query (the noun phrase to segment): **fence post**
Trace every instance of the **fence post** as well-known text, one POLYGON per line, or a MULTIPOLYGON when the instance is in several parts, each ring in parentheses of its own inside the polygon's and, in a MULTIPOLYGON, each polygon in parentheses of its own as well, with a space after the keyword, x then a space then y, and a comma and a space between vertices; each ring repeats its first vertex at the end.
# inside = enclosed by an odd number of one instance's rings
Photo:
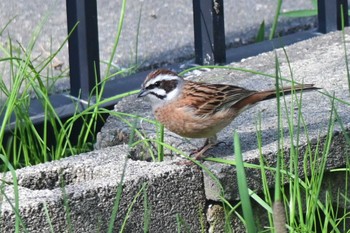
POLYGON ((342 29, 341 16, 341 9, 343 9, 344 21, 344 26, 348 26, 349 24, 348 9, 348 4, 347 0, 318 0, 318 31, 322 33, 326 33, 331 31, 340 30, 342 29))
POLYGON ((69 38, 69 59, 70 75, 71 95, 85 99, 89 97, 91 90, 96 86, 96 82, 100 81, 99 50, 98 38, 97 7, 96 0, 66 0, 67 16, 68 32, 69 34, 78 22, 78 25, 69 38))
POLYGON ((194 28, 195 52, 195 62, 198 64, 205 65, 221 63, 225 63, 226 61, 225 33, 224 26, 224 13, 223 0, 193 0, 194 28))

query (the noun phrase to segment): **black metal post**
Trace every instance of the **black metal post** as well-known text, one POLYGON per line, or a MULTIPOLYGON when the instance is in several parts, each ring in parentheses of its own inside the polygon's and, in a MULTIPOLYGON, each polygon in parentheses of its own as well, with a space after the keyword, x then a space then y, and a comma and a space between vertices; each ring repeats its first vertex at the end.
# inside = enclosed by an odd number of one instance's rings
POLYGON ((322 33, 326 33, 331 31, 340 30, 342 29, 341 13, 341 9, 343 9, 344 21, 344 26, 349 26, 348 7, 348 1, 346 0, 318 0, 318 31, 322 33))
POLYGON ((89 97, 91 91, 96 85, 96 81, 100 82, 99 50, 98 37, 97 8, 96 0, 66 0, 68 28, 68 34, 77 26, 69 38, 69 55, 70 75, 71 95, 85 99, 89 97))
POLYGON ((195 54, 195 59, 197 64, 206 65, 211 64, 224 63, 226 62, 225 39, 223 3, 223 0, 193 0, 194 26, 195 54))

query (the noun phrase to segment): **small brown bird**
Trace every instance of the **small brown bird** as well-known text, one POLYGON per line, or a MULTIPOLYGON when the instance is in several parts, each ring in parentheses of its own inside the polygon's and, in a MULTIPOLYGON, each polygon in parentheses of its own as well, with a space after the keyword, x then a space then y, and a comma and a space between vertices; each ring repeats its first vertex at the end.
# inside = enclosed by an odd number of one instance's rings
MULTIPOLYGON (((197 150, 195 154, 195 159, 200 160, 206 151, 217 144, 217 138, 216 134, 228 125, 242 112, 260 101, 271 99, 276 97, 276 90, 257 91, 245 89, 237 86, 222 84, 212 84, 189 81, 185 80, 174 72, 164 69, 159 69, 150 73, 145 79, 138 97, 148 96, 156 119, 169 130, 183 137, 194 138, 207 138, 203 147, 197 150)), ((281 94, 290 94, 293 90, 297 91, 304 90, 318 89, 312 84, 305 84, 303 85, 295 85, 293 89, 291 87, 287 87, 280 90, 281 94)))

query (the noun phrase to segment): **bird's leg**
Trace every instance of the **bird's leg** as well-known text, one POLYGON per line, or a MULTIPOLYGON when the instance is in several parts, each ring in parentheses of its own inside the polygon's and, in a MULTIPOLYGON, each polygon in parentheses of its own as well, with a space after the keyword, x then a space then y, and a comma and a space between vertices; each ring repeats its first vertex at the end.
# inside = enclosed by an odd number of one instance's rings
MULTIPOLYGON (((220 141, 218 144, 217 140, 217 136, 215 134, 213 137, 207 138, 203 146, 199 148, 198 149, 193 151, 190 155, 190 156, 194 155, 194 159, 199 160, 201 160, 202 159, 205 152, 213 147, 214 147, 221 143, 220 141)), ((185 165, 189 166, 194 164, 192 162, 187 160, 188 161, 184 161, 176 162, 177 165, 185 165)))
POLYGON ((218 144, 217 141, 217 137, 215 134, 214 136, 207 138, 203 146, 195 151, 190 154, 192 155, 196 155, 193 157, 197 160, 201 160, 202 159, 205 152, 218 144))

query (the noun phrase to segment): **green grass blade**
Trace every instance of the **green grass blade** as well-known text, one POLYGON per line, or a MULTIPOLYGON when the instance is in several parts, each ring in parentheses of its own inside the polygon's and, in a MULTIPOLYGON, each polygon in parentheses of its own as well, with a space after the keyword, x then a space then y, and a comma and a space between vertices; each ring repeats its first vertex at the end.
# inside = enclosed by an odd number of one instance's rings
POLYGON ((124 181, 127 164, 128 159, 126 156, 125 160, 122 173, 121 176, 121 178, 117 187, 117 191, 116 193, 115 200, 111 216, 109 222, 108 231, 106 232, 110 233, 113 233, 114 231, 114 224, 116 219, 120 204, 122 196, 123 188, 123 183, 124 181))
POLYGON ((276 32, 278 21, 280 15, 282 3, 282 0, 277 0, 277 5, 275 14, 270 33, 269 38, 271 40, 273 39, 276 33, 276 32))
POLYGON ((144 210, 143 227, 143 232, 145 233, 149 233, 149 230, 151 222, 151 207, 148 201, 147 189, 143 189, 143 194, 144 202, 143 200, 144 206, 144 210))
POLYGON ((264 19, 260 25, 258 32, 257 36, 256 34, 255 42, 261 42, 265 40, 265 22, 264 19))
POLYGON ((122 0, 122 3, 120 12, 120 16, 118 26, 117 33, 114 45, 113 46, 109 61, 107 64, 107 68, 106 72, 105 72, 107 76, 110 74, 111 70, 111 65, 113 64, 113 60, 115 56, 118 44, 119 44, 119 40, 121 35, 121 31, 122 31, 125 14, 126 8, 126 0, 122 0))
POLYGON ((177 233, 181 233, 181 226, 182 224, 181 219, 179 214, 176 214, 176 218, 177 228, 177 233))
POLYGON ((129 204, 126 215, 125 214, 124 220, 119 231, 121 233, 122 231, 123 233, 126 226, 127 222, 128 218, 129 220, 130 214, 134 205, 138 199, 144 191, 145 189, 146 191, 147 183, 144 183, 141 188, 134 197, 130 204, 129 204))
POLYGON ((247 232, 249 233, 253 233, 257 232, 257 226, 256 228, 253 212, 252 206, 250 201, 250 197, 248 189, 247 180, 244 167, 243 160, 240 143, 239 136, 237 132, 234 132, 234 147, 235 159, 237 164, 236 166, 237 178, 238 186, 243 213, 246 224, 247 232))
POLYGON ((253 199, 261 206, 267 210, 269 222, 272 227, 273 223, 273 220, 271 207, 273 202, 272 201, 267 175, 265 167, 266 161, 265 163, 265 158, 262 151, 262 144, 261 123, 261 114, 259 114, 256 131, 257 133, 257 139, 259 152, 259 156, 260 172, 262 181, 264 197, 265 197, 265 201, 262 200, 258 200, 252 196, 253 199))
MULTIPOLYGON (((282 167, 281 163, 283 158, 283 147, 282 149, 283 141, 283 128, 281 118, 282 116, 281 112, 280 93, 280 67, 278 58, 276 53, 275 56, 275 78, 276 76, 275 83, 276 91, 277 113, 277 117, 278 115, 277 122, 278 135, 277 146, 278 149, 276 161, 277 160, 275 179, 275 183, 273 211, 273 217, 275 232, 282 233, 286 232, 285 224, 286 224, 285 212, 282 200, 281 185, 281 173, 282 167)), ((293 144, 291 146, 293 149, 293 144)), ((293 132, 293 130, 290 131, 293 132)))
POLYGON ((341 23, 342 35, 342 39, 344 51, 344 55, 346 67, 346 71, 348 82, 348 88, 350 94, 350 76, 349 63, 347 54, 346 39, 345 35, 346 35, 344 30, 345 26, 344 17, 344 9, 342 4, 341 7, 341 23))
POLYGON ((182 216, 177 213, 176 215, 177 227, 177 232, 182 233, 180 232, 191 233, 189 224, 184 220, 182 216))
MULTIPOLYGON (((14 168, 9 162, 9 161, 5 155, 0 154, 0 158, 8 168, 8 169, 10 172, 11 173, 13 182, 12 183, 14 191, 14 199, 13 201, 11 197, 11 200, 8 198, 4 192, 2 194, 11 206, 15 214, 15 231, 16 233, 23 232, 28 232, 21 218, 19 211, 19 197, 18 182, 16 173, 14 168), (12 203, 14 201, 14 206, 12 203), (22 228, 19 227, 22 226, 22 228)), ((3 191, 3 190, 4 189, 0 190, 3 191)))
MULTIPOLYGON (((164 125, 159 123, 157 129, 158 127, 157 138, 160 142, 164 142, 164 125)), ((158 143, 158 162, 162 162, 164 159, 164 150, 163 143, 158 143)))
POLYGON ((139 65, 138 57, 139 41, 140 32, 141 24, 142 14, 143 6, 143 2, 141 2, 140 10, 138 18, 137 26, 137 30, 135 43, 135 66, 138 67, 139 65))
POLYGON ((317 9, 309 9, 305 10, 299 10, 283 12, 282 11, 281 16, 283 16, 293 18, 309 17, 316 16, 317 16, 318 12, 317 9))
POLYGON ((45 215, 50 228, 50 232, 53 233, 55 232, 53 227, 51 219, 49 213, 47 206, 47 203, 45 202, 43 203, 44 207, 45 215))

